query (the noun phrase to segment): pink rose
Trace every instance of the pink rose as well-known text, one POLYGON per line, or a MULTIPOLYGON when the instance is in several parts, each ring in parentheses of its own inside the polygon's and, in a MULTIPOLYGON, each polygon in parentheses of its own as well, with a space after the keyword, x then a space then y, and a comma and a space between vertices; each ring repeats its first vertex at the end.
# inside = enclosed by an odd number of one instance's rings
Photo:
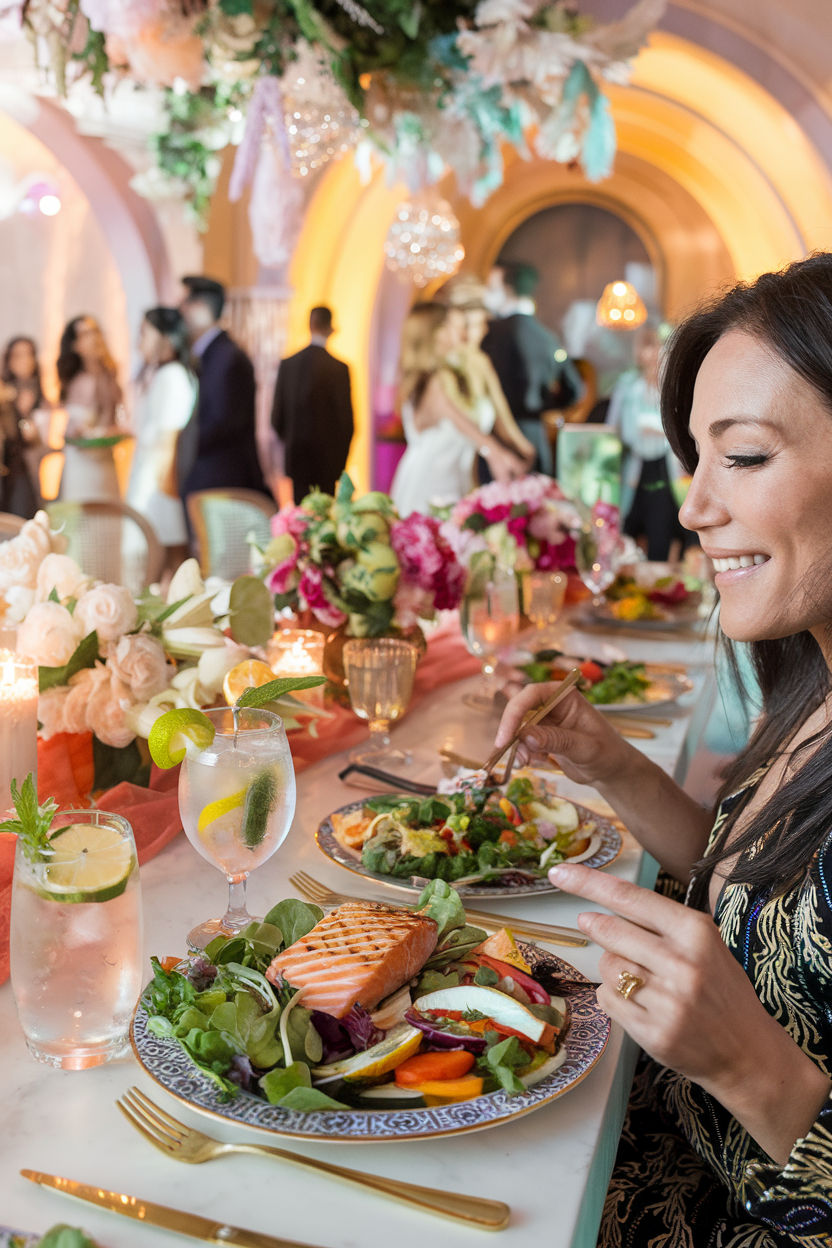
POLYGON ((121 749, 135 739, 135 733, 128 725, 125 718, 125 712, 134 704, 129 695, 130 691, 116 675, 107 671, 108 680, 101 680, 94 689, 88 703, 87 720, 89 727, 98 739, 105 744, 121 749))
POLYGON ((58 733, 66 731, 65 722, 65 704, 71 691, 69 686, 58 686, 47 690, 40 694, 38 700, 38 719, 41 725, 39 735, 44 739, 48 739, 58 733))
POLYGON ((323 590, 323 575, 320 568, 310 564, 305 568, 298 587, 300 601, 302 609, 311 609, 316 618, 322 622, 336 628, 346 621, 347 616, 328 601, 323 590))
POLYGON ((111 674, 102 664, 98 664, 93 668, 85 668, 74 675, 69 682, 69 693, 64 703, 64 730, 71 733, 82 733, 90 730, 88 719, 88 705, 92 697, 103 684, 109 686, 111 674))
POLYGON ((310 515, 299 506, 288 505, 271 517, 271 531, 274 538, 286 532, 298 541, 303 536, 310 522, 310 515))
POLYGON ((90 586, 90 579, 84 575, 75 560, 66 554, 50 553, 44 557, 37 574, 36 600, 45 601, 49 599, 50 593, 54 590, 62 602, 70 598, 79 598, 90 586))
POLYGON ((61 604, 49 601, 33 605, 18 629, 17 650, 31 657, 42 666, 63 666, 71 657, 83 635, 78 620, 61 604))
POLYGON ((145 702, 168 686, 175 669, 168 664, 164 649, 159 640, 147 633, 139 633, 122 636, 107 661, 107 666, 129 689, 133 699, 140 702, 145 702))

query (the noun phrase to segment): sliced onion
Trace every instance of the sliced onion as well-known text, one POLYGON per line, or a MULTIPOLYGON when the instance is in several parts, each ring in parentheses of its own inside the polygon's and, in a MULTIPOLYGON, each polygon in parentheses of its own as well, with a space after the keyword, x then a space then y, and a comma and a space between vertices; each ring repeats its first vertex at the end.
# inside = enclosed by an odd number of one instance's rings
POLYGON ((487 1046, 486 1037, 477 1035, 466 1035, 448 1032, 424 1017, 415 1009, 411 1009, 405 1015, 406 1021, 412 1026, 422 1031, 430 1042, 440 1048, 449 1049, 456 1049, 463 1048, 475 1054, 480 1054, 484 1052, 487 1046))

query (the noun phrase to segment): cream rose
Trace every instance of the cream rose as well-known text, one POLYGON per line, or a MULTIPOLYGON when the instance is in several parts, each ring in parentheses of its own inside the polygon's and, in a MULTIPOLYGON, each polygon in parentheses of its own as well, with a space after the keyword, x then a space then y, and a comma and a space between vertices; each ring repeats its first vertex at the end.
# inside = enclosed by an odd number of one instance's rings
POLYGON ((84 575, 74 559, 65 554, 49 553, 44 558, 37 573, 36 594, 36 601, 46 601, 54 589, 61 602, 71 598, 79 598, 89 589, 91 579, 84 575))
POLYGON ((68 662, 82 636, 78 621, 64 606, 54 602, 42 602, 32 606, 19 628, 17 646, 18 652, 31 656, 40 666, 61 666, 68 662))
POLYGON ((27 521, 22 525, 19 536, 27 540, 40 551, 41 559, 54 549, 52 542, 52 533, 47 514, 42 511, 37 513, 35 518, 27 521))
POLYGON ((43 552, 37 543, 21 531, 16 537, 0 544, 0 591, 13 586, 23 586, 34 589, 36 585, 38 569, 43 557, 43 552))
POLYGON ((99 664, 94 668, 82 669, 69 680, 69 694, 64 703, 64 731, 72 733, 82 733, 90 730, 87 713, 89 701, 101 684, 109 684, 111 675, 104 666, 99 664))
POLYGON ((74 617, 78 621, 84 636, 95 630, 102 643, 117 641, 136 626, 138 616, 136 606, 130 591, 124 587, 112 584, 103 584, 89 590, 80 597, 75 608, 74 617))
POLYGON ((145 702, 167 687, 174 672, 173 667, 168 665, 163 647, 155 637, 142 633, 122 636, 107 661, 107 666, 129 689, 134 701, 145 702))
POLYGON ((124 712, 133 705, 128 689, 114 673, 107 672, 109 679, 100 681, 93 690, 87 706, 87 720, 89 727, 100 741, 113 747, 122 748, 134 740, 135 732, 127 725, 124 712))
POLYGON ((58 733, 66 731, 65 722, 65 705, 71 692, 69 686, 59 686, 47 690, 40 694, 38 701, 38 716, 41 726, 39 735, 44 739, 48 739, 58 733))
POLYGON ((6 603, 5 622, 10 625, 17 625, 25 618, 35 601, 35 589, 23 586, 10 586, 2 595, 6 603))

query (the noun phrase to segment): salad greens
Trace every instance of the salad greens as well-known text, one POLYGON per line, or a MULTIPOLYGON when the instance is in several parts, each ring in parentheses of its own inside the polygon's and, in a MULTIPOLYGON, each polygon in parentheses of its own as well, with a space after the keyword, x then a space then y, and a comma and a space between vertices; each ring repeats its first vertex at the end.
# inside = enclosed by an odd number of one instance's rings
POLYGON ((591 686, 584 695, 591 704, 609 704, 622 702, 629 697, 644 702, 645 692, 651 683, 646 674, 644 664, 626 661, 614 663, 605 669, 603 678, 591 686))

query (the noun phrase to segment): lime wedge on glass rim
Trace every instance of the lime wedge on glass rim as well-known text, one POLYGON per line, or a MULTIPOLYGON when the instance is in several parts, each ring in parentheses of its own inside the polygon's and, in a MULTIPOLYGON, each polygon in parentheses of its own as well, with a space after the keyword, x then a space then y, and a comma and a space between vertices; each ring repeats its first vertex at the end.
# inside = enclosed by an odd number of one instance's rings
POLYGON ((208 717, 198 710, 190 708, 179 708, 168 711, 155 720, 148 738, 148 749, 155 764, 163 769, 170 769, 183 760, 190 744, 201 750, 206 749, 214 739, 215 729, 208 717))
POLYGON ((106 902, 123 893, 135 864, 135 858, 132 845, 113 828, 91 824, 71 824, 57 832, 50 841, 50 852, 43 869, 41 896, 63 903, 106 902))

